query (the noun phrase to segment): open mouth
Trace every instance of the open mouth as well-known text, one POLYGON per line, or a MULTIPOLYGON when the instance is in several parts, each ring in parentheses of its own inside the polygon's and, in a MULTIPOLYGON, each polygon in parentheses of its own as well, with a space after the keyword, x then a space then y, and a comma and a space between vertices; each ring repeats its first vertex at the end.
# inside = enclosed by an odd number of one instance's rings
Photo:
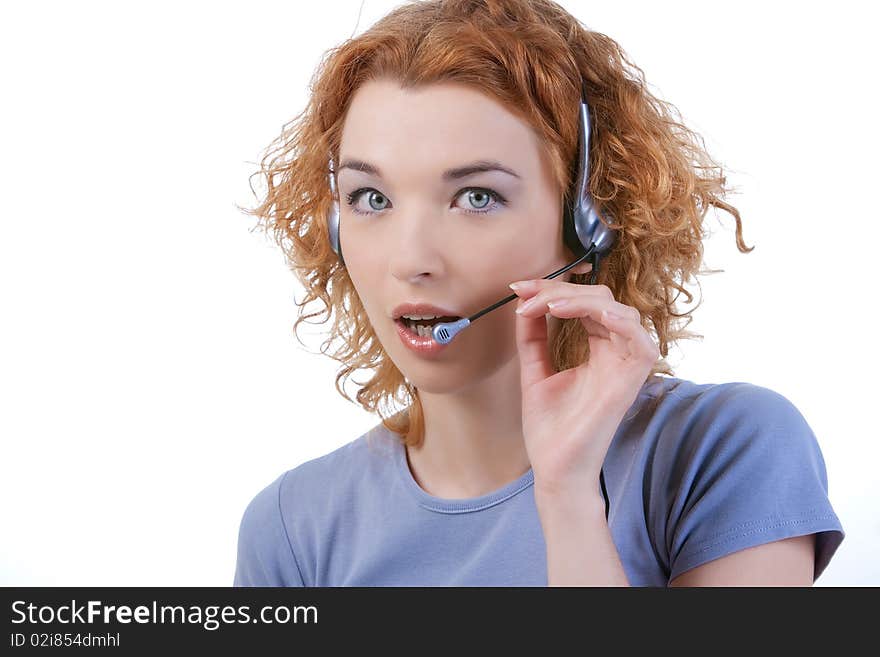
POLYGON ((460 319, 459 317, 449 316, 445 316, 428 320, 428 319, 411 320, 404 317, 398 318, 395 322, 401 324, 411 333, 420 337, 427 338, 432 338, 432 331, 434 326, 441 323, 454 322, 460 319))

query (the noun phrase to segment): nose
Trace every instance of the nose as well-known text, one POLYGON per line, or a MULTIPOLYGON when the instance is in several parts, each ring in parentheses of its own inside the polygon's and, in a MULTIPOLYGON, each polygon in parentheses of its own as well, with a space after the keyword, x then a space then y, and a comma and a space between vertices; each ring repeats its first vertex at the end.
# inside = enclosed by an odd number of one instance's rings
POLYGON ((442 276, 446 257, 445 248, 448 243, 443 237, 441 229, 441 219, 428 212, 415 212, 405 215, 399 215, 395 220, 393 239, 389 240, 390 249, 388 255, 389 270, 394 277, 405 282, 413 282, 427 275, 442 276))

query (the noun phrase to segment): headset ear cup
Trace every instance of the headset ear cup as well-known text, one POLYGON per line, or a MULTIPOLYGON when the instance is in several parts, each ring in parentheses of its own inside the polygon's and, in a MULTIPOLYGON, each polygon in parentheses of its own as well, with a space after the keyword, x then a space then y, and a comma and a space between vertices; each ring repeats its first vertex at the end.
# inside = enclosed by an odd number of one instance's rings
POLYGON ((574 220, 574 216, 570 205, 566 204, 564 209, 563 224, 563 235, 564 243, 572 252, 576 258, 582 257, 587 251, 589 245, 583 245, 575 229, 574 220))
POLYGON ((328 228, 328 235, 332 250, 338 255, 344 268, 345 262, 342 253, 340 233, 340 224, 341 216, 335 178, 335 165, 332 154, 328 161, 329 185, 332 202, 332 204, 327 216, 326 224, 328 228))
POLYGON ((344 257, 342 251, 340 229, 340 220, 341 218, 337 209, 334 213, 335 220, 331 225, 331 234, 330 236, 332 248, 337 254, 343 267, 346 267, 344 257))

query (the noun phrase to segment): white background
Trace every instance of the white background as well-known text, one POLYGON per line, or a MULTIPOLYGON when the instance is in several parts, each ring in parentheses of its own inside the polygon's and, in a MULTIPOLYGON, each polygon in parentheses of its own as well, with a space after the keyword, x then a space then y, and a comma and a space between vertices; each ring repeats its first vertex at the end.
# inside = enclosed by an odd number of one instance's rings
MULTIPOLYGON (((363 31, 398 2, 249 2, 34 2, 5 4, 0 22, 2 183, 0 202, 0 501, 0 585, 232 585, 239 518, 250 499, 283 471, 348 443, 379 421, 335 392, 336 362, 302 348, 291 331, 301 289, 275 246, 234 204, 254 205, 248 181, 264 148, 305 105, 308 82, 324 51, 363 31)), ((702 278, 702 303, 690 328, 707 337, 686 342, 671 355, 677 376, 703 382, 748 381, 780 391, 798 407, 816 432, 827 464, 831 500, 848 536, 817 585, 880 585, 880 533, 875 376, 877 370, 876 309, 878 129, 874 95, 878 46, 864 3, 561 2, 586 25, 616 39, 645 73, 654 92, 677 107, 740 192, 727 199, 741 210, 751 255, 735 248, 732 216, 710 212, 706 265, 726 271, 702 278)), ((305 325, 304 336, 318 353, 318 328, 305 325)))

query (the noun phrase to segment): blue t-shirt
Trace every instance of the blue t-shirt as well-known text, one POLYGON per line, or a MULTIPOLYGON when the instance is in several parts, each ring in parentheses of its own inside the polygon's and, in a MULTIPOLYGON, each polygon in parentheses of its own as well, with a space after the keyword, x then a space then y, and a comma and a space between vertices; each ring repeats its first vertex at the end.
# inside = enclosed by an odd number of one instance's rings
MULTIPOLYGON (((745 548, 800 535, 817 534, 814 580, 821 574, 846 535, 829 499, 825 463, 814 433, 796 407, 778 392, 749 383, 698 384, 681 378, 654 375, 648 379, 622 421, 610 445, 603 467, 610 508, 608 523, 630 585, 662 586, 689 569, 745 548)), ((491 493, 468 499, 444 499, 427 494, 413 478, 401 440, 379 423, 359 438, 285 472, 256 495, 246 507, 240 524, 234 586, 547 586, 546 546, 534 499, 532 470, 491 493)))

